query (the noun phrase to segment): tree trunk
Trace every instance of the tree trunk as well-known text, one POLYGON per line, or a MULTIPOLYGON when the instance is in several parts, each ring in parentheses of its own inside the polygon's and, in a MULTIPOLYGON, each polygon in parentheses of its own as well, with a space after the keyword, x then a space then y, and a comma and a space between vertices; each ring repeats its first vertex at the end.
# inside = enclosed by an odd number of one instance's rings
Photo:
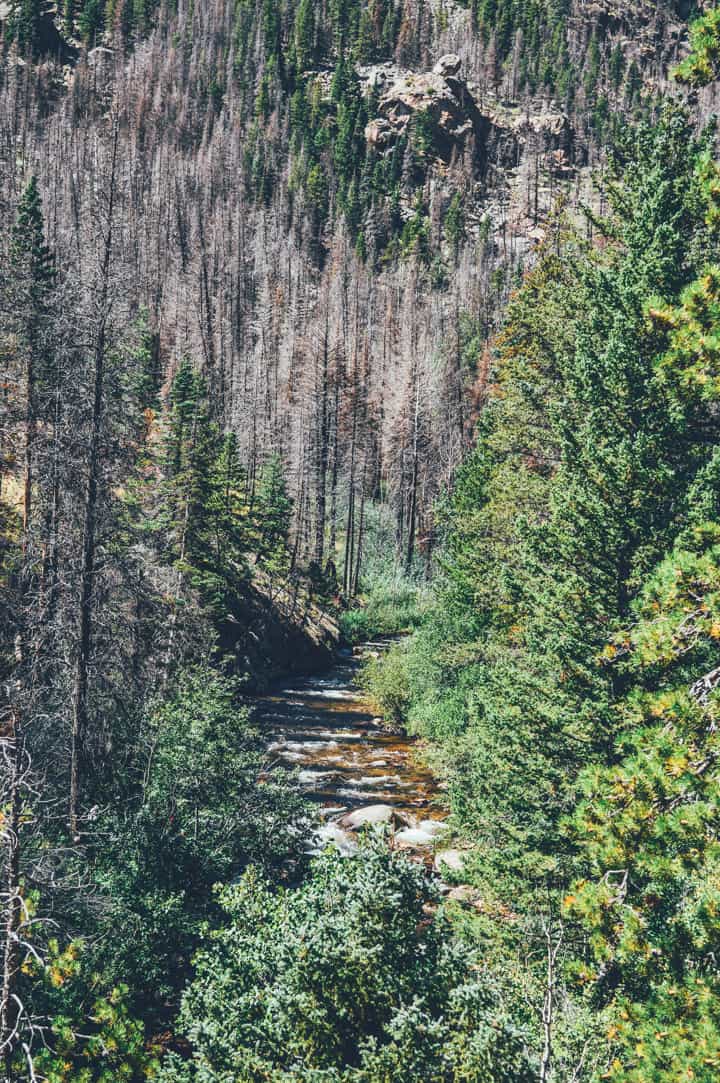
POLYGON ((419 455, 419 384, 417 373, 415 373, 415 399, 413 433, 412 468, 410 485, 406 556, 405 563, 407 571, 411 570, 414 555, 417 513, 417 498, 419 455))
POLYGON ((92 411, 86 485, 83 506, 83 534, 80 576, 79 632, 73 679, 69 808, 69 826, 72 839, 79 840, 79 812, 81 768, 84 742, 88 721, 88 698, 89 670, 93 632, 93 591, 95 579, 97 514, 98 506, 100 451, 104 405, 104 384, 110 299, 110 271, 113 246, 119 131, 116 123, 113 134, 106 227, 103 243, 98 304, 98 318, 93 351, 93 386, 92 411))
POLYGON ((14 1049, 13 1039, 18 1019, 18 1004, 15 998, 16 977, 19 971, 19 940, 18 933, 21 921, 22 907, 20 891, 20 848, 21 782, 23 766, 23 745, 19 714, 16 708, 12 706, 6 735, 2 739, 2 750, 8 777, 5 806, 7 811, 2 831, 2 836, 6 851, 4 943, 2 979, 0 995, 0 1049, 7 1079, 11 1078, 11 1061, 14 1049))

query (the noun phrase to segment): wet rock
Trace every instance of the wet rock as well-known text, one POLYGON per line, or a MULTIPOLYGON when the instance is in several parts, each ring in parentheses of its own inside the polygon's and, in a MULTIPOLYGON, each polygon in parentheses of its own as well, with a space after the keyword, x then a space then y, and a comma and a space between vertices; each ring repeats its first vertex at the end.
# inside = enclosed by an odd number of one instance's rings
POLYGON ((426 820, 421 821, 418 825, 420 829, 430 833, 433 837, 437 837, 449 830, 448 824, 441 820, 426 820))
POLYGON ((444 867, 453 872, 461 872, 464 868, 465 860, 465 856, 463 852, 457 849, 447 849, 437 853, 435 857, 434 866, 437 871, 442 873, 444 867))
POLYGON ((378 826, 386 824, 395 827, 399 826, 406 827, 412 826, 408 816, 399 812, 390 805, 378 804, 360 808, 344 816, 339 822, 341 827, 352 830, 357 830, 369 826, 378 826))
POLYGON ((298 783, 303 786, 311 788, 318 788, 326 784, 330 781, 338 778, 338 772, 333 770, 328 771, 307 769, 299 772, 297 776, 298 783))
POLYGON ((395 846, 401 849, 422 849, 432 847, 436 836, 430 831, 418 827, 416 828, 407 828, 397 832, 394 837, 393 842, 395 846))
POLYGON ((316 831, 312 844, 307 853, 313 855, 321 854, 328 846, 334 846, 342 856, 352 856, 358 852, 360 846, 353 837, 335 822, 326 823, 316 831))

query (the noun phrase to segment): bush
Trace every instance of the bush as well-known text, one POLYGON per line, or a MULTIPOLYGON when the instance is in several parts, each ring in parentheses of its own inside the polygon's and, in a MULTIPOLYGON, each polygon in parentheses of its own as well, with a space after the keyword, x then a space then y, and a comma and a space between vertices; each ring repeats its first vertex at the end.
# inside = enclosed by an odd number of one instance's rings
POLYGON ((407 670, 407 653, 403 644, 398 643, 391 646, 389 650, 378 658, 372 658, 365 664, 361 673, 360 683, 363 690, 372 701, 376 709, 387 721, 397 724, 405 722, 410 702, 410 689, 407 670))
POLYGON ((255 872, 248 872, 240 883, 222 893, 229 924, 209 937, 196 960, 196 977, 185 997, 180 1022, 194 1050, 188 1065, 171 1056, 161 1076, 163 1083, 258 1083, 262 1080, 352 1083, 450 1083, 457 1080, 524 1083, 533 1079, 521 1034, 490 975, 477 968, 453 935, 442 914, 429 917, 427 906, 436 899, 422 868, 389 851, 382 842, 348 860, 328 851, 315 863, 312 877, 298 890, 273 892, 255 872))
POLYGON ((180 673, 175 690, 145 721, 143 736, 150 751, 144 767, 144 801, 128 816, 121 809, 109 816, 106 826, 110 842, 97 856, 96 879, 110 903, 103 921, 114 933, 104 938, 98 964, 113 982, 127 981, 145 1015, 164 1017, 190 975, 190 962, 203 922, 221 917, 212 886, 232 879, 251 863, 262 866, 269 876, 290 857, 302 863, 302 833, 294 829, 306 814, 306 805, 292 790, 259 778, 265 759, 265 745, 251 727, 247 711, 237 705, 237 683, 203 666, 180 673))

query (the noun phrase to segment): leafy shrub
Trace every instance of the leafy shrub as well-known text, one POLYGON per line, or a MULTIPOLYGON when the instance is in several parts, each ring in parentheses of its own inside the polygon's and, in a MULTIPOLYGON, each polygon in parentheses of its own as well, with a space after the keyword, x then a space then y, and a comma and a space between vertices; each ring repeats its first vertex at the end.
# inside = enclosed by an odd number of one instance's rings
POLYGON ((361 676, 361 686, 382 716, 388 721, 398 724, 405 720, 410 702, 410 689, 407 670, 407 655, 403 644, 393 644, 387 652, 379 657, 369 659, 363 668, 361 676))
POLYGON ((193 1060, 186 1065, 171 1056, 161 1076, 163 1083, 217 1083, 294 1080, 365 1083, 449 1083, 458 1079, 522 1083, 533 1078, 522 1037, 490 976, 474 966, 441 915, 428 916, 427 906, 436 900, 423 870, 379 844, 345 861, 330 851, 315 862, 312 877, 298 890, 273 892, 253 870, 221 895, 229 924, 209 937, 196 960, 196 977, 185 997, 180 1022, 193 1048, 193 1060))

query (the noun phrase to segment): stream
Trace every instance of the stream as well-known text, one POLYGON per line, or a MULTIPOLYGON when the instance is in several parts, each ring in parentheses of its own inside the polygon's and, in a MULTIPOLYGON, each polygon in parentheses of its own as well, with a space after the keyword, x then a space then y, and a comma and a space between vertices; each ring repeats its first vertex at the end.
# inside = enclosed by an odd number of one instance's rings
POLYGON ((332 842, 347 855, 357 848, 356 831, 364 826, 387 823, 393 831, 393 844, 414 851, 429 851, 443 832, 445 811, 438 805, 439 787, 432 774, 416 757, 413 738, 386 731, 373 716, 356 683, 361 662, 387 648, 386 642, 370 642, 341 657, 327 673, 302 679, 292 678, 282 687, 255 700, 255 721, 267 739, 269 766, 292 770, 305 796, 319 806, 324 823, 311 841, 315 851, 332 842))

